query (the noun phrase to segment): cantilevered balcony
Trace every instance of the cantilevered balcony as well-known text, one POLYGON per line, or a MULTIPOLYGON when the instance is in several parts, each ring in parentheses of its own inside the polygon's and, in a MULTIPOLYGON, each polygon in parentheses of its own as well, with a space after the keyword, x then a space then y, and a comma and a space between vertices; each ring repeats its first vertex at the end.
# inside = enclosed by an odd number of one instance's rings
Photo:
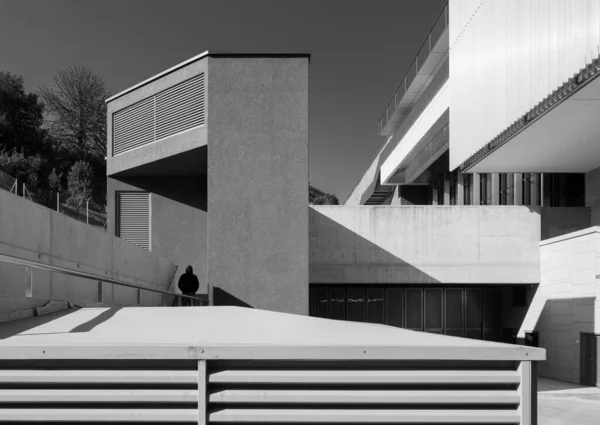
POLYGON ((447 58, 449 44, 448 21, 448 5, 446 4, 436 20, 431 30, 421 46, 400 84, 394 93, 385 110, 378 121, 378 133, 383 136, 390 136, 394 130, 404 119, 421 97, 447 58))

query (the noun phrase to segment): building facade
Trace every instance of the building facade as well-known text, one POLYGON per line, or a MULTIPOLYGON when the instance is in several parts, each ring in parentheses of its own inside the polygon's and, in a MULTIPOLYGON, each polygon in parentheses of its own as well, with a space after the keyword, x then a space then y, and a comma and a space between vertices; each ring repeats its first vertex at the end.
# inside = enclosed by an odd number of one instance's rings
POLYGON ((308 230, 308 55, 224 55, 203 53, 108 99, 108 230, 141 247, 180 264, 192 264, 204 291, 210 286, 215 304, 236 304, 304 314, 308 313, 308 243, 306 237, 308 230))
POLYGON ((336 225, 356 229, 363 241, 347 238, 356 248, 354 257, 340 254, 337 258, 322 253, 323 234, 311 240, 311 289, 312 313, 318 316, 385 323, 429 332, 540 345, 547 348, 548 359, 540 368, 540 375, 568 381, 596 384, 597 354, 591 355, 599 325, 600 304, 595 301, 600 288, 596 281, 596 252, 598 215, 597 190, 599 132, 595 113, 597 95, 594 79, 599 70, 600 2, 450 0, 441 12, 378 122, 377 130, 386 141, 344 203, 356 212, 341 218, 328 210, 329 232, 336 225), (379 274, 360 273, 378 263, 379 274), (358 270, 359 278, 348 270, 358 270))
POLYGON ((237 305, 351 321, 370 322, 459 337, 535 345, 547 348, 548 359, 540 368, 540 375, 575 382, 596 383, 597 357, 592 342, 600 324, 599 286, 597 282, 600 204, 596 190, 600 181, 594 89, 598 66, 600 11, 599 2, 452 0, 443 9, 377 124, 383 145, 342 206, 308 206, 308 57, 303 55, 199 55, 108 100, 108 129, 109 229, 119 236, 169 259, 192 264, 203 285, 213 288, 213 304, 237 305))

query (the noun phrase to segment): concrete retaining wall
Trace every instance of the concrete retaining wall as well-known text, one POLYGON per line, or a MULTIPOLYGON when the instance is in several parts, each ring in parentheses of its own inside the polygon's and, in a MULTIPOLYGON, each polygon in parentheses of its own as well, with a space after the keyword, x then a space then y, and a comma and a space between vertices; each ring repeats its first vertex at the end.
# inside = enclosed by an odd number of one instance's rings
MULTIPOLYGON (((137 247, 96 228, 4 191, 0 191, 0 253, 84 271, 156 288, 167 289, 176 266, 172 262, 137 247)), ((98 302, 98 282, 37 270, 33 270, 33 298, 25 298, 26 273, 24 267, 0 263, 0 313, 5 314, 9 312, 36 307, 44 304, 49 300, 67 300, 77 304, 98 302)), ((104 284, 104 302, 114 305, 136 305, 138 293, 135 289, 104 284)), ((162 295, 142 291, 142 305, 161 305, 162 295)))
POLYGON ((595 276, 600 273, 600 227, 593 227, 587 229, 544 241, 540 245, 541 260, 540 265, 540 284, 529 309, 519 333, 520 338, 524 337, 525 332, 538 330, 540 346, 547 349, 547 360, 539 365, 539 376, 576 383, 580 380, 580 332, 600 332, 600 304, 597 300, 600 295, 600 285, 595 276))
POLYGON ((310 278, 310 283, 409 283, 416 284, 431 283, 484 284, 539 283, 539 263, 540 217, 539 210, 516 206, 405 206, 401 207, 387 206, 372 207, 362 206, 312 206, 309 214, 310 278))

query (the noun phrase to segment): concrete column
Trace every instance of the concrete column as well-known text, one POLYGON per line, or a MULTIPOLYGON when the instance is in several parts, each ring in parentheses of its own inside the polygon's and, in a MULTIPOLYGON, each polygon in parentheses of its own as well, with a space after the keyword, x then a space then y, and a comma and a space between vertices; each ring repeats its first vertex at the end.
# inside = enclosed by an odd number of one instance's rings
POLYGON ((438 190, 434 185, 432 188, 432 205, 438 205, 438 190))
POLYGON ((541 180, 540 175, 539 173, 533 173, 531 176, 531 206, 536 206, 540 205, 540 196, 539 198, 541 180))
POLYGON ((522 182, 523 177, 522 173, 514 173, 513 176, 513 187, 514 201, 514 205, 523 205, 523 201, 522 182))
POLYGON ((507 173, 506 182, 506 188, 507 192, 506 197, 506 204, 509 205, 514 205, 514 174, 512 173, 507 173))
POLYGON ((500 192, 499 177, 499 173, 492 173, 490 178, 488 178, 488 189, 491 189, 491 204, 494 205, 499 205, 500 203, 499 194, 500 196, 499 190, 500 192))
POLYGON ((459 172, 457 176, 456 200, 456 205, 464 205, 464 174, 463 174, 459 172))
POLYGON ((471 199, 472 205, 480 205, 481 201, 480 182, 480 174, 475 172, 472 176, 471 195, 471 199))
POLYGON ((450 205, 450 174, 448 173, 444 173, 444 205, 450 205))
POLYGON ((541 173, 541 205, 550 207, 551 189, 552 191, 551 182, 551 175, 547 173, 541 173))

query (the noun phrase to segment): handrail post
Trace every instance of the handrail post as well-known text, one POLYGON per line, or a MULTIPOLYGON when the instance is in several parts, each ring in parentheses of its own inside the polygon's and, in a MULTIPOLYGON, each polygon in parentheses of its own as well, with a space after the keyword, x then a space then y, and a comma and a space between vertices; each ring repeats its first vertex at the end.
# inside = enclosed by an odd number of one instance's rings
POLYGON ((57 191, 57 202, 56 211, 59 212, 60 212, 60 208, 59 210, 60 204, 60 192, 57 191))
POLYGON ((89 224, 89 198, 86 202, 86 224, 89 224))

